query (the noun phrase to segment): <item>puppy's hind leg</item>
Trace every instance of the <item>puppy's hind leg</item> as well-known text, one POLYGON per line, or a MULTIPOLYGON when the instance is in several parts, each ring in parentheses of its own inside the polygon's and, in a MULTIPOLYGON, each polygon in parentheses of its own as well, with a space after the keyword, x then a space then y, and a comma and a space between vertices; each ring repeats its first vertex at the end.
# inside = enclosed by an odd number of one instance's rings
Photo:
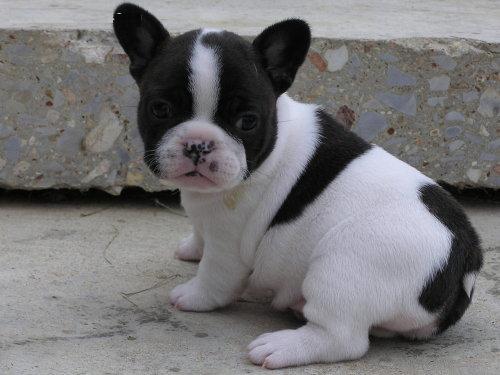
POLYGON ((181 241, 178 248, 175 252, 175 255, 178 259, 186 261, 200 261, 202 257, 203 253, 203 247, 204 243, 202 238, 198 231, 193 227, 193 232, 188 236, 181 241))
POLYGON ((338 271, 329 269, 332 265, 320 258, 312 264, 303 285, 303 290, 306 303, 303 309, 304 316, 308 322, 305 326, 295 330, 284 330, 261 335, 249 345, 249 358, 255 364, 272 369, 322 362, 334 362, 359 358, 365 354, 368 349, 369 343, 368 333, 370 325, 360 311, 364 310, 360 303, 356 291, 337 283, 346 277, 346 273, 339 275, 340 279, 330 280, 331 272, 338 271))

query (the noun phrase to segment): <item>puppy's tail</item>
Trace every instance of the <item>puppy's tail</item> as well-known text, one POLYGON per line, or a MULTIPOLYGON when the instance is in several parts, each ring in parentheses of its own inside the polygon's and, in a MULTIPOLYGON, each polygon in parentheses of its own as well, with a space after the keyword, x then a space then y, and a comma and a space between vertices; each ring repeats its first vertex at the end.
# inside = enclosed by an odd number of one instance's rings
POLYGON ((461 280, 461 284, 458 289, 454 299, 451 299, 445 308, 446 313, 441 317, 437 333, 441 333, 449 327, 455 324, 463 315, 465 311, 471 303, 476 279, 483 262, 482 252, 477 235, 473 232, 472 238, 471 242, 475 245, 468 249, 466 253, 465 269, 461 280))

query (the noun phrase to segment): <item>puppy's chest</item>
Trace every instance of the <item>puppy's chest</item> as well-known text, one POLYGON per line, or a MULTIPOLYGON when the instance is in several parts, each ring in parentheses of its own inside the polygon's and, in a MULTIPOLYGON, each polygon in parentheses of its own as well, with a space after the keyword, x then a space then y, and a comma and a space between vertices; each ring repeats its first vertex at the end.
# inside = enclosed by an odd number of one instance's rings
POLYGON ((258 189, 251 189, 244 186, 240 186, 228 192, 225 192, 212 197, 208 200, 198 200, 186 194, 183 198, 183 205, 190 219, 196 228, 201 231, 205 239, 217 237, 219 239, 225 239, 234 243, 239 243, 253 213, 254 213, 262 192, 258 189))

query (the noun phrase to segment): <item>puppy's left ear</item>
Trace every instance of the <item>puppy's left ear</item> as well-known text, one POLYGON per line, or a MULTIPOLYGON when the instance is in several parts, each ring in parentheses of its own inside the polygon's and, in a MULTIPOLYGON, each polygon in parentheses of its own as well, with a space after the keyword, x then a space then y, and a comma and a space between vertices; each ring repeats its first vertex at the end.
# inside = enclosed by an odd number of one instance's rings
POLYGON ((136 81, 140 80, 149 62, 153 59, 162 43, 169 40, 169 34, 158 19, 148 12, 140 7, 133 4, 125 3, 117 7, 113 16, 113 27, 118 40, 130 59, 130 72, 136 81))
POLYGON ((256 50, 260 55, 262 63, 271 80, 276 94, 280 95, 288 89, 292 84, 298 69, 304 61, 310 45, 311 37, 310 29, 308 25, 305 21, 298 19, 289 19, 273 25, 267 28, 254 40, 253 45, 256 50))

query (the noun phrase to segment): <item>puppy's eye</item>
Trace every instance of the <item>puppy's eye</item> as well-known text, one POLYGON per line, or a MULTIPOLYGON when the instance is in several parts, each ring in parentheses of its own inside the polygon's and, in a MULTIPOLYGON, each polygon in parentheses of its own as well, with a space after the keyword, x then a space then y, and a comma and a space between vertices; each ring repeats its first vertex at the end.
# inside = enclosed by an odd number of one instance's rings
POLYGON ((252 113, 244 113, 237 119, 235 123, 235 127, 241 130, 245 131, 249 131, 255 128, 259 123, 259 118, 256 114, 252 113))
POLYGON ((157 100, 150 103, 150 111, 154 117, 158 118, 159 119, 163 119, 168 118, 172 116, 172 105, 168 101, 162 100, 157 100))

